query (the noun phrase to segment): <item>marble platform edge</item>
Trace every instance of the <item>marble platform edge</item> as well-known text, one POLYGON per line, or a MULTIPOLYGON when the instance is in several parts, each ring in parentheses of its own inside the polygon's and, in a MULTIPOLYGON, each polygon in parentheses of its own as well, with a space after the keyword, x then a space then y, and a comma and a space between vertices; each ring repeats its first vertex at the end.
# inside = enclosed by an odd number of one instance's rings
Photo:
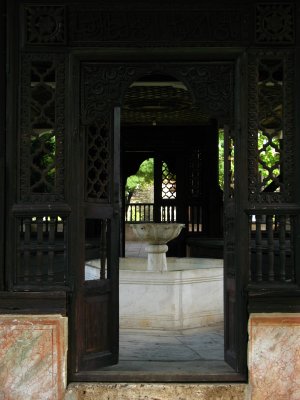
POLYGON ((166 315, 147 315, 147 319, 144 315, 136 316, 123 314, 119 320, 121 329, 135 329, 137 330, 146 328, 156 330, 168 330, 172 331, 180 329, 194 329, 204 327, 211 324, 219 323, 223 322, 223 313, 221 313, 217 310, 210 310, 205 313, 197 314, 198 313, 191 314, 183 319, 181 316, 175 317, 170 316, 166 315))
POLYGON ((68 318, 59 314, 26 315, 22 314, 0 314, 0 341, 1 345, 0 350, 0 398, 18 400, 29 399, 48 398, 52 400, 59 400, 63 398, 67 384, 67 362, 68 340, 68 318), (44 397, 40 397, 42 392, 44 397))
POLYGON ((279 400, 300 400, 300 313, 254 313, 250 315, 248 326, 249 337, 248 356, 249 380, 249 398, 256 400, 274 399, 279 400))
POLYGON ((271 326, 269 325, 279 326, 283 326, 287 324, 290 325, 300 325, 300 313, 281 313, 276 312, 272 313, 251 313, 249 318, 248 325, 248 329, 252 328, 251 327, 251 326, 262 325, 271 326))
POLYGON ((151 400, 175 400, 179 399, 186 400, 245 400, 249 399, 248 394, 248 384, 182 384, 170 383, 165 384, 143 383, 139 384, 129 383, 119 383, 115 384, 105 383, 72 383, 68 386, 64 400, 94 400, 98 399, 105 400, 140 400, 144 399, 151 400))
POLYGON ((120 284, 142 284, 146 286, 155 285, 186 285, 196 283, 219 282, 223 283, 223 275, 219 274, 207 276, 203 276, 203 270, 181 271, 169 271, 161 273, 144 271, 134 271, 124 270, 120 272, 120 284), (197 271, 201 272, 202 276, 200 275, 197 276, 197 271), (148 280, 145 283, 145 273, 148 280))

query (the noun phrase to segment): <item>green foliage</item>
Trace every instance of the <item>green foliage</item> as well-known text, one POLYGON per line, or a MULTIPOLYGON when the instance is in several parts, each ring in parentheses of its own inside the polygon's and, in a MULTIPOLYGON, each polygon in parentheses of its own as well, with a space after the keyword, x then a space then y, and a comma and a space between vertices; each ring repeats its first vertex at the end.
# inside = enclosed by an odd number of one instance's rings
POLYGON ((154 160, 155 159, 151 158, 146 160, 140 165, 139 169, 136 174, 128 177, 125 188, 125 200, 127 204, 130 200, 137 190, 145 189, 150 186, 153 186, 154 180, 154 160))
POLYGON ((31 153, 34 166, 31 170, 31 184, 36 186, 35 190, 38 191, 48 193, 46 192, 51 192, 55 183, 55 177, 56 169, 55 167, 56 139, 55 135, 52 130, 39 133, 31 137, 31 153), (45 180, 41 178, 46 178, 45 180))
MULTIPOLYGON (((280 173, 280 169, 274 166, 279 165, 280 161, 280 154, 278 150, 280 149, 280 141, 278 137, 273 137, 271 142, 261 131, 258 132, 257 142, 258 150, 260 150, 259 157, 258 167, 258 171, 262 178, 266 180, 264 187, 273 181, 269 179, 270 175, 270 170, 272 170, 272 177, 278 177, 280 173)), ((224 190, 224 130, 219 129, 218 143, 219 161, 218 167, 219 173, 219 184, 221 189, 224 190)), ((231 165, 232 169, 234 168, 234 165, 231 165)))
POLYGON ((219 158, 218 165, 218 169, 219 185, 222 191, 223 189, 224 191, 224 131, 223 129, 219 129, 218 140, 218 160, 219 158))
POLYGON ((269 170, 272 170, 273 177, 278 177, 280 173, 280 169, 274 166, 279 166, 280 160, 280 155, 279 151, 280 147, 280 141, 278 137, 273 137, 271 141, 262 131, 258 131, 258 149, 260 150, 259 157, 258 170, 264 180, 266 179, 265 185, 266 185, 272 182, 272 180, 267 178, 271 176, 269 170))

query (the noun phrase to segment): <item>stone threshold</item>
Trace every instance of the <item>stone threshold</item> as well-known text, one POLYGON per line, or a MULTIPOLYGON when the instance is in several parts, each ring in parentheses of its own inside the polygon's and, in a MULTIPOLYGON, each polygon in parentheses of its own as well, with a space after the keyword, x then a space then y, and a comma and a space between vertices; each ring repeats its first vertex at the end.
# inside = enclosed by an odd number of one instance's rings
POLYGON ((101 383, 72 383, 68 386, 64 400, 94 400, 98 399, 105 400, 179 400, 245 400, 249 399, 248 392, 248 384, 187 384, 169 383, 165 384, 153 383, 101 383))

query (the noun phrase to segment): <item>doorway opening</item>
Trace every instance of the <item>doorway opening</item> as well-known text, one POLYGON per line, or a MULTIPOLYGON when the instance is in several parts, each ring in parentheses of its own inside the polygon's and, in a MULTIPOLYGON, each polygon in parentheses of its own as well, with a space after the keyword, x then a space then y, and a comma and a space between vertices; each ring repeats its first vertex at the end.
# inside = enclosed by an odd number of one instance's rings
POLYGON ((85 139, 85 179, 84 219, 85 265, 98 271, 94 278, 86 278, 78 295, 77 320, 84 321, 78 340, 79 367, 76 379, 80 376, 91 379, 157 379, 157 373, 172 380, 211 379, 225 380, 244 379, 237 371, 238 344, 240 325, 235 312, 236 302, 235 248, 234 209, 236 200, 232 194, 234 176, 232 172, 234 137, 228 127, 233 126, 234 93, 233 88, 233 63, 179 63, 161 64, 143 63, 116 63, 86 62, 80 64, 82 104, 85 139), (141 204, 125 201, 125 190, 128 177, 136 175, 142 163, 153 158, 153 199, 140 211, 141 204), (138 227, 142 230, 160 230, 158 241, 148 237, 147 256, 135 257, 128 254, 128 228, 138 227), (224 130, 224 189, 219 184, 219 164, 220 130, 224 130), (216 332, 203 331, 206 355, 199 348, 201 339, 192 337, 198 330, 217 325, 216 332), (160 349, 159 338, 167 345, 167 336, 171 338, 171 348, 185 347, 181 355, 160 349), (161 243, 162 232, 177 225, 181 228, 175 236, 161 243), (127 353, 123 351, 125 342, 133 345, 127 353), (143 335, 141 341, 132 335, 136 330, 143 335), (92 257, 98 253, 101 260, 94 263, 92 257), (211 359, 217 348, 216 360, 211 359), (150 353, 150 343, 155 347, 150 353), (223 213, 225 222, 223 236, 223 213), (154 262, 159 257, 162 263, 154 262), (100 316, 96 321, 92 315, 100 316), (159 337, 148 334, 159 333, 159 337))
POLYGON ((123 199, 123 218, 120 266, 120 353, 119 364, 108 369, 114 371, 149 371, 176 373, 181 371, 211 374, 221 371, 225 374, 234 372, 224 361, 223 268, 223 188, 224 170, 219 160, 225 157, 219 152, 224 146, 223 129, 219 129, 217 121, 199 107, 193 105, 193 96, 184 83, 172 76, 161 74, 149 74, 132 83, 125 95, 121 115, 121 176, 123 199), (167 272, 150 270, 147 251, 149 240, 140 240, 134 231, 135 224, 168 223, 183 223, 184 227, 178 237, 167 243, 167 272))

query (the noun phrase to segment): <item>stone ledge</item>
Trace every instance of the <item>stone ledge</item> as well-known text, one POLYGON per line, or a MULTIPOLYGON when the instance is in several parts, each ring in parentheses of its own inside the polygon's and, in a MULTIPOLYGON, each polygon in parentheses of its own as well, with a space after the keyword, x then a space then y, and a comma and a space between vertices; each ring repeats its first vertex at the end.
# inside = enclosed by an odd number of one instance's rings
POLYGON ((248 357, 249 379, 249 391, 251 388, 251 399, 258 400, 268 399, 285 400, 296 400, 300 399, 300 313, 264 313, 262 314, 251 314, 249 321, 249 336, 248 357))
POLYGON ((136 384, 120 383, 116 384, 94 383, 73 383, 68 386, 65 398, 65 400, 93 400, 97 399, 106 400, 191 400, 247 400, 247 384, 142 384, 136 384))
POLYGON ((67 330, 67 318, 60 315, 0 315, 0 399, 7 399, 21 400, 34 399, 41 399, 61 400, 64 395, 66 384, 67 330))

